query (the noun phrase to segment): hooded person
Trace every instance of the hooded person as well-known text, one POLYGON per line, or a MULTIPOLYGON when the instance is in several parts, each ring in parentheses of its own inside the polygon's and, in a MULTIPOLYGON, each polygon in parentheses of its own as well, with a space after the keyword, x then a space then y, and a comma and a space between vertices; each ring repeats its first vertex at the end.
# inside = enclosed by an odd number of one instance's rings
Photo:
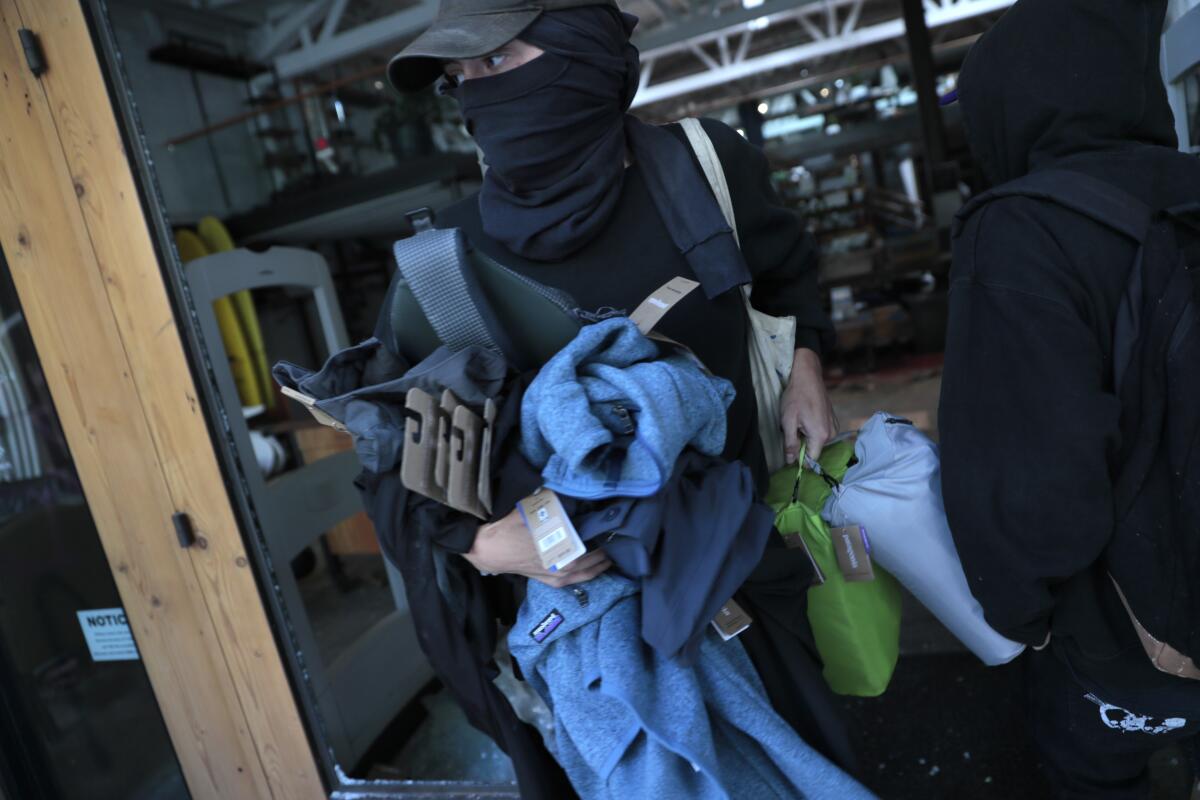
POLYGON ((702 121, 719 154, 731 192, 741 249, 715 203, 704 198, 712 193, 679 126, 649 126, 627 112, 639 85, 638 51, 629 40, 637 20, 611 4, 590 4, 561 0, 531 6, 498 0, 445 0, 432 27, 392 60, 388 74, 395 87, 411 92, 439 80, 439 89, 455 98, 487 166, 481 192, 439 212, 436 225, 462 229, 472 245, 508 267, 570 294, 587 317, 630 311, 662 284, 679 275, 699 280, 703 288, 681 300, 657 329, 691 347, 711 371, 733 382, 738 394, 730 411, 726 455, 744 460, 761 480, 765 476, 747 353, 745 314, 734 286, 752 283, 752 305, 768 314, 797 317, 797 365, 781 418, 793 457, 799 448, 798 429, 817 450, 837 431, 819 371, 819 357, 834 338, 817 289, 817 245, 795 212, 780 204, 769 182, 769 167, 763 154, 722 123, 702 121), (539 54, 527 61, 503 49, 515 45, 539 54), (461 65, 485 60, 479 75, 466 75, 461 65))
MULTIPOLYGON (((1036 648, 1026 656, 1028 703, 1034 738, 1061 794, 1070 797, 1140 797, 1148 790, 1148 757, 1172 740, 1192 739, 1200 729, 1200 682, 1158 672, 1147 657, 1114 585, 1105 574, 1103 554, 1115 532, 1114 480, 1119 468, 1122 406, 1113 387, 1114 326, 1138 252, 1135 241, 1061 204, 1027 196, 1004 196, 960 217, 951 276, 949 327, 939 416, 943 490, 948 519, 968 578, 990 624, 1004 635, 1036 648)), ((994 186, 1052 168, 1080 173, 1122 190, 1155 210, 1200 201, 1200 162, 1179 152, 1158 62, 1166 0, 1019 0, 970 50, 959 76, 958 97, 972 154, 994 186)))
MULTIPOLYGON (((701 121, 720 158, 734 207, 738 238, 727 224, 680 126, 649 126, 627 112, 639 87, 639 57, 630 37, 637 20, 610 2, 567 0, 442 0, 433 25, 391 61, 388 80, 400 91, 419 91, 433 85, 455 99, 486 164, 481 192, 437 213, 436 226, 461 229, 471 245, 505 266, 573 297, 582 318, 597 320, 631 312, 652 292, 679 275, 695 280, 702 286, 675 303, 655 330, 688 346, 713 373, 731 382, 737 393, 728 410, 723 459, 743 461, 765 489, 766 468, 747 353, 747 318, 738 286, 752 283, 751 304, 765 313, 797 319, 796 352, 792 377, 782 401, 781 423, 792 461, 803 437, 816 454, 837 430, 822 378, 819 354, 832 343, 832 327, 824 313, 817 284, 817 245, 798 215, 778 202, 765 156, 730 128, 712 120, 701 121)), ((815 577, 809 559, 772 532, 763 558, 736 598, 756 621, 740 636, 775 709, 809 744, 845 768, 852 762, 848 739, 834 701, 824 683, 806 615, 806 590, 815 577)), ((480 527, 465 557, 483 572, 522 575, 557 587, 588 580, 610 566, 599 549, 557 573, 546 573, 516 512, 498 522, 480 527)))

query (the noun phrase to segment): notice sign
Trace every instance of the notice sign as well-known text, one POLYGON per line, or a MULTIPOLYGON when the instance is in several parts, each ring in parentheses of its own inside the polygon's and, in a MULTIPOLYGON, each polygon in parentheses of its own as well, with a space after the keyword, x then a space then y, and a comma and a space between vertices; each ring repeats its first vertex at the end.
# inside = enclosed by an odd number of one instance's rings
POLYGON ((94 661, 139 660, 139 655, 124 610, 119 608, 114 608, 78 611, 77 615, 85 638, 94 661))

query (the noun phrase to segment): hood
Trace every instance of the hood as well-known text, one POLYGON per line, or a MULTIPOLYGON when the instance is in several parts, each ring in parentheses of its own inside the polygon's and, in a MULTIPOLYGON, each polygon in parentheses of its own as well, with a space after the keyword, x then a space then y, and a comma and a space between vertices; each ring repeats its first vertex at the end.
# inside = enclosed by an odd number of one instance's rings
POLYGON ((1143 144, 1177 147, 1174 123, 1160 71, 1159 51, 1167 0, 1019 0, 970 50, 960 73, 958 91, 968 142, 974 157, 981 163, 986 178, 995 186, 1070 156, 1143 144))

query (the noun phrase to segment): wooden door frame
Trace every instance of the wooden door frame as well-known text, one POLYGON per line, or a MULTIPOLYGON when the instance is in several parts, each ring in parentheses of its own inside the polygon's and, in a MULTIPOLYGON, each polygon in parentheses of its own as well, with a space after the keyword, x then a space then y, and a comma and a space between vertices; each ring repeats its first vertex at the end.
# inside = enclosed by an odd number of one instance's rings
POLYGON ((79 0, 0 0, 0 240, 103 546, 191 795, 196 798, 324 799, 327 795, 247 550, 185 345, 189 325, 180 325, 152 233, 83 8, 79 0), (17 30, 27 27, 38 35, 49 69, 38 79, 26 64, 17 30), (173 522, 183 514, 196 531, 195 545, 181 548, 173 522))

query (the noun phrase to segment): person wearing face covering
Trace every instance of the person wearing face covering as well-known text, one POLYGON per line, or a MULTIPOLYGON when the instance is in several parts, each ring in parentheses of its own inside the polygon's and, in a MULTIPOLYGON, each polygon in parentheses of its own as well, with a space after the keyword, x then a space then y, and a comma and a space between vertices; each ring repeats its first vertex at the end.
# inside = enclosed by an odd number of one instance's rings
MULTIPOLYGON (((966 575, 993 628, 1034 648, 1025 658, 1028 712, 1033 736, 1060 796, 1075 798, 1143 798, 1149 791, 1147 763, 1154 751, 1178 741, 1194 751, 1200 724, 1200 681, 1158 671, 1151 663, 1106 569, 1106 549, 1122 523, 1114 509, 1114 479, 1122 466, 1123 404, 1114 388, 1114 329, 1138 251, 1135 241, 1063 205, 1024 195, 995 198, 960 220, 951 276, 949 329, 939 417, 944 504, 966 575)), ((1066 170, 1116 186, 1154 210, 1200 202, 1200 161, 1180 153, 1158 63, 1166 0, 1020 0, 971 49, 960 73, 958 95, 971 151, 994 186, 1049 169, 1066 170)), ((1170 524, 1169 477, 1159 471, 1142 489, 1162 497, 1159 525, 1170 524)))
POLYGON ((771 314, 797 317, 797 358, 781 421, 793 460, 803 435, 810 453, 818 452, 837 430, 820 375, 819 354, 832 344, 832 328, 822 308, 817 283, 817 246, 794 212, 778 204, 763 155, 726 126, 706 119, 704 126, 720 154, 733 199, 742 252, 714 202, 693 201, 712 194, 678 126, 653 127, 626 113, 639 84, 638 52, 628 39, 637 20, 609 5, 589 5, 565 0, 530 6, 492 0, 446 0, 433 27, 391 61, 388 77, 401 91, 419 90, 436 80, 458 101, 468 128, 480 149, 487 168, 480 193, 438 213, 437 225, 463 229, 472 245, 509 267, 569 293, 587 315, 631 311, 655 289, 677 274, 699 280, 703 288, 684 299, 660 324, 660 331, 689 345, 713 372, 732 381, 739 394, 730 412, 727 456, 740 457, 761 477, 764 470, 746 351, 745 317, 734 286, 752 282, 754 307, 771 314))
MULTIPOLYGON (((747 321, 739 286, 752 284, 751 302, 760 311, 798 320, 793 374, 780 405, 788 459, 794 462, 803 440, 814 457, 838 430, 822 380, 820 354, 832 344, 832 328, 822 308, 817 283, 817 245, 795 212, 782 206, 774 193, 765 156, 721 122, 701 121, 718 153, 730 189, 741 247, 725 220, 680 126, 651 126, 626 113, 638 89, 638 51, 629 40, 637 19, 619 11, 614 1, 544 0, 529 4, 503 0, 442 0, 434 25, 391 60, 388 78, 399 91, 424 91, 433 84, 454 98, 479 149, 485 170, 481 192, 437 213, 436 226, 462 229, 470 243, 501 264, 573 297, 582 318, 598 320, 631 312, 655 290, 678 275, 698 281, 701 286, 674 305, 655 330, 688 346, 713 373, 732 382, 737 394, 728 410, 724 459, 744 461, 764 490, 767 476, 747 349, 747 321)), ((755 621, 740 637, 775 709, 808 743, 837 764, 850 769, 853 759, 840 715, 821 676, 806 613, 806 590, 813 580, 812 563, 773 532, 760 564, 737 597, 755 621)), ((557 574, 544 571, 520 516, 516 514, 480 528, 465 557, 483 572, 521 575, 559 587, 589 580, 611 566, 601 550, 593 551, 557 574)))

